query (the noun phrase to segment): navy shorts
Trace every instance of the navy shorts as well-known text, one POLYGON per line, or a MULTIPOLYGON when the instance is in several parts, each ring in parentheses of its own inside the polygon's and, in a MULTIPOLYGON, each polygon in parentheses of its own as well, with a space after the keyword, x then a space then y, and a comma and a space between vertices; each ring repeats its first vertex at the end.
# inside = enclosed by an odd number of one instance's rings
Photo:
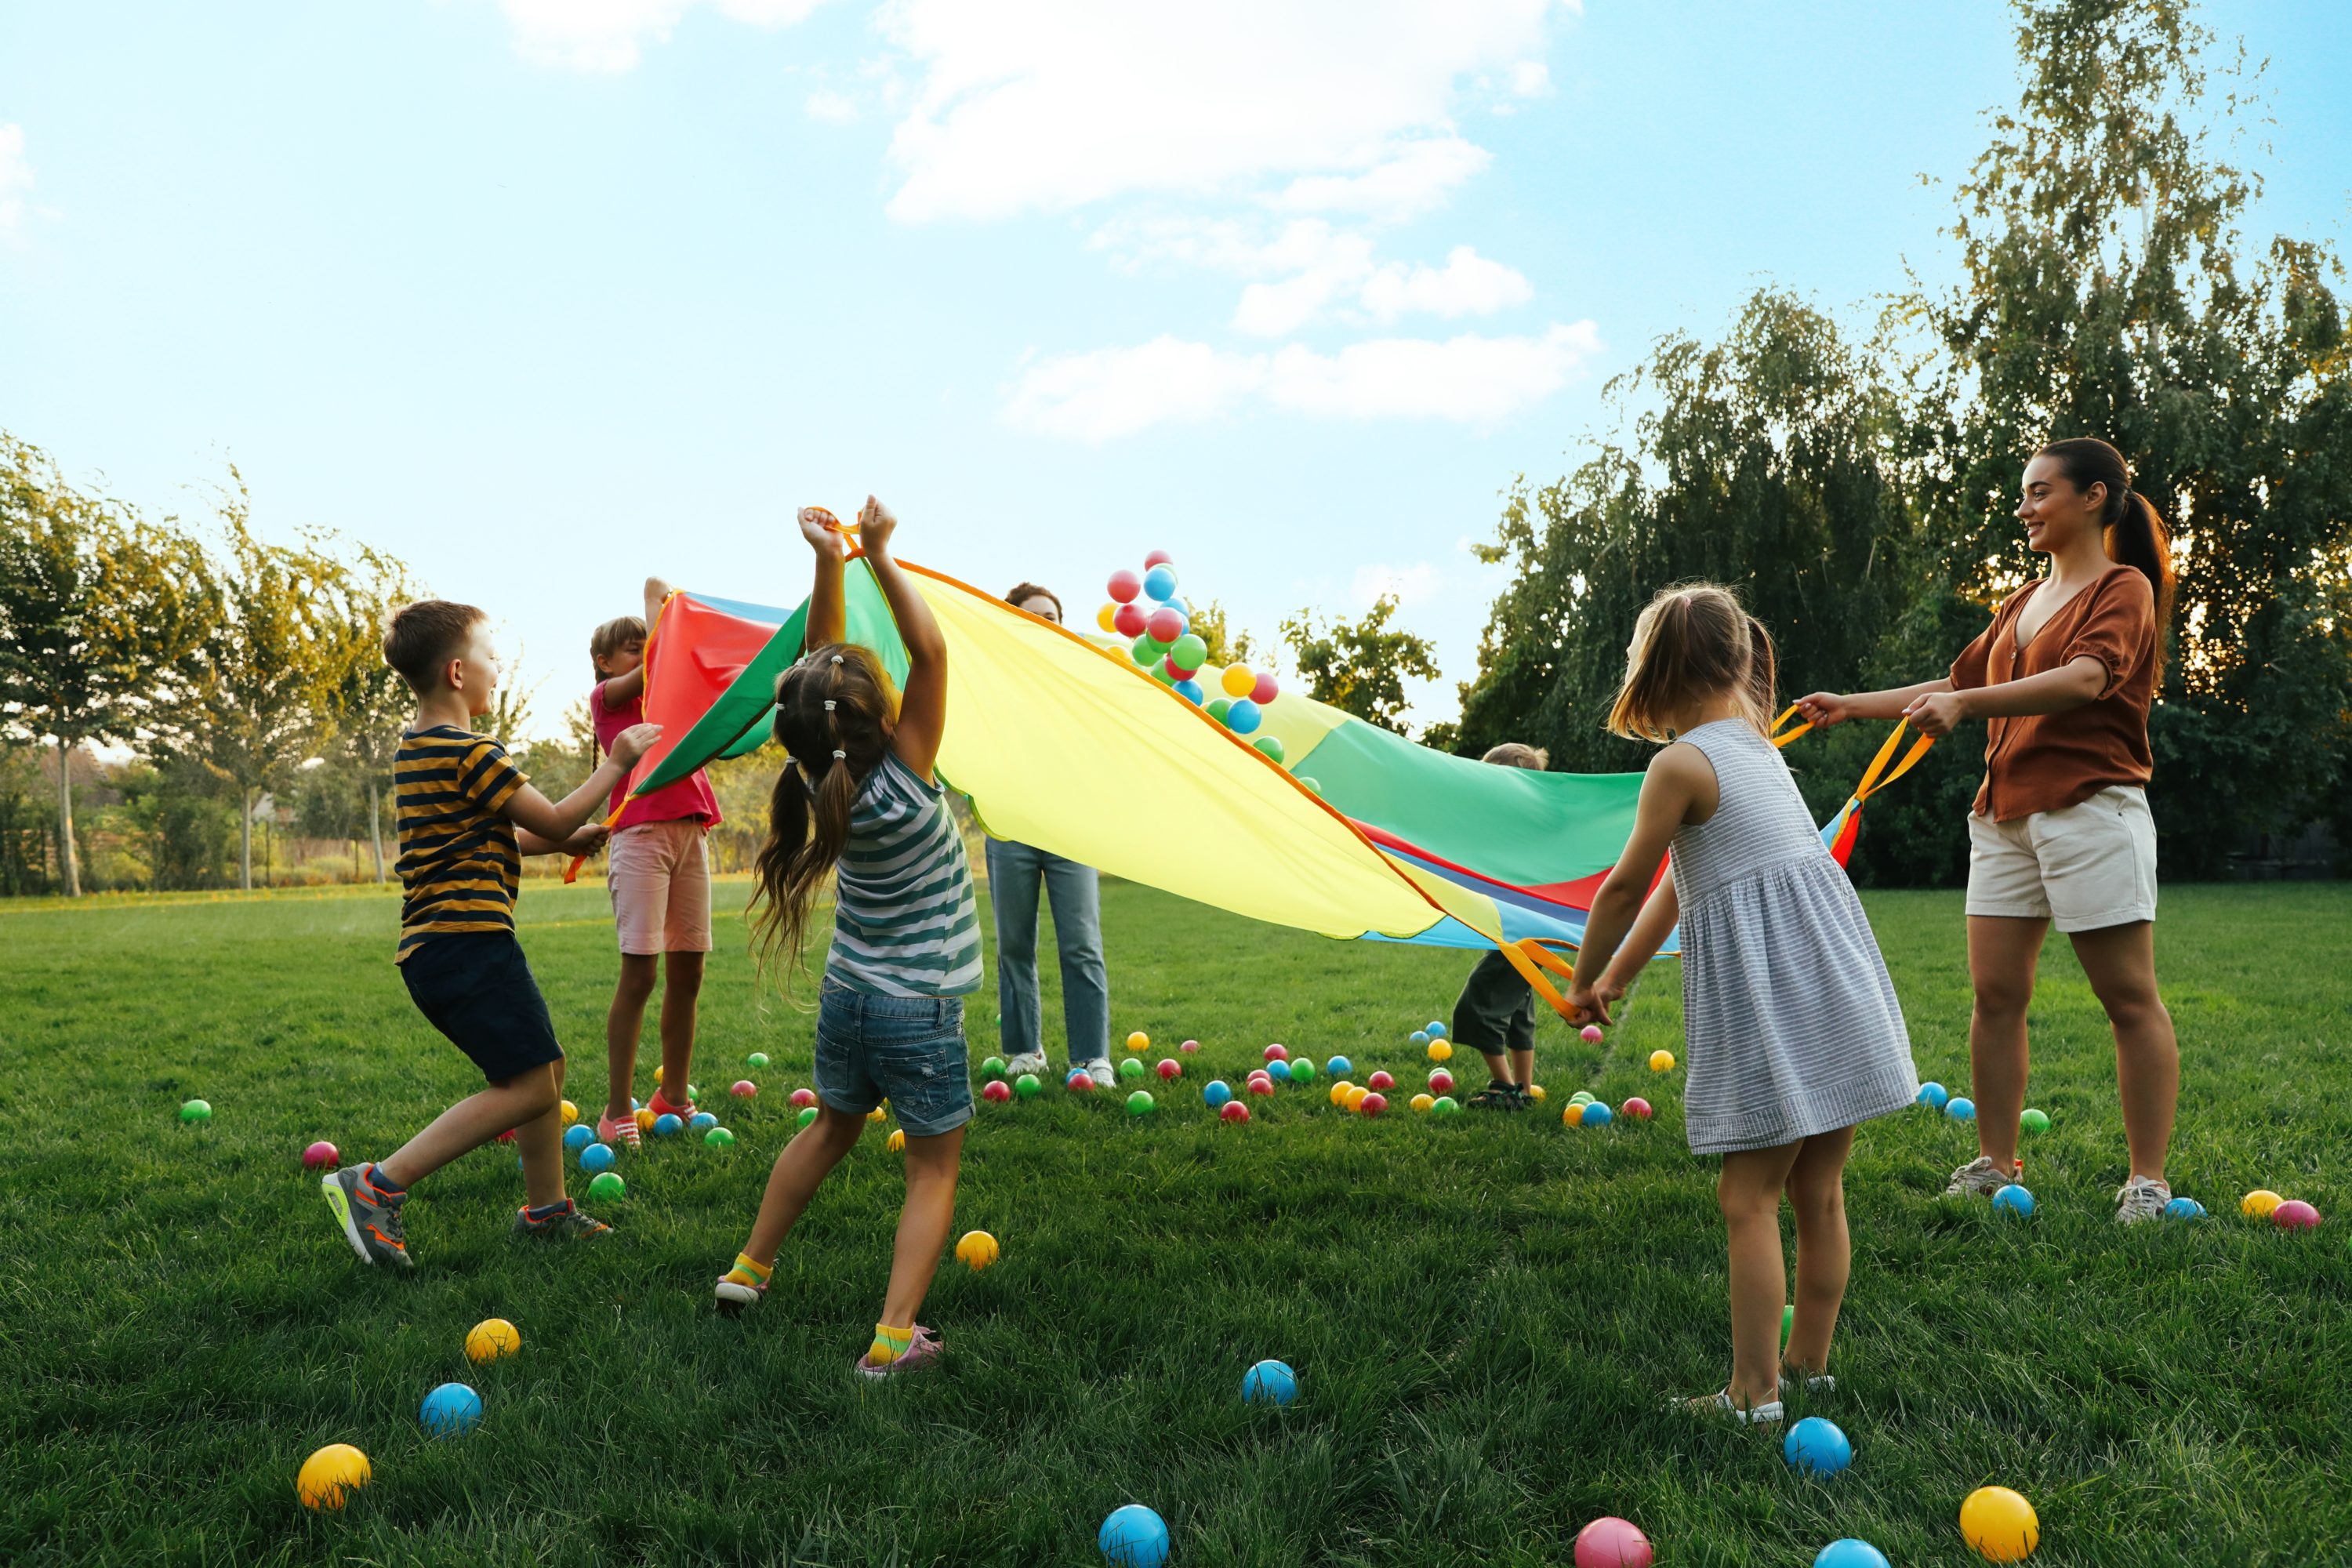
POLYGON ((845 1114, 867 1115, 887 1098, 898 1122, 912 1137, 938 1136, 958 1129, 973 1117, 968 1050, 961 1026, 962 1005, 960 997, 899 997, 856 992, 829 977, 822 984, 814 1055, 815 1089, 825 1105, 845 1114))
POLYGON ((509 931, 447 933, 425 940, 399 966, 413 1001, 431 1024, 476 1063, 489 1083, 501 1084, 525 1071, 564 1058, 543 999, 516 937, 509 931))

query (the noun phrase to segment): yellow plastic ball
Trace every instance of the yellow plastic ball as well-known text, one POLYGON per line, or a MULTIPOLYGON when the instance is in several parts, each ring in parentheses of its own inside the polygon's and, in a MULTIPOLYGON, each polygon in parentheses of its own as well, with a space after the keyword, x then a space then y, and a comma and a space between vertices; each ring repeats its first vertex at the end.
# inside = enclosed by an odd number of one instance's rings
POLYGON ((1116 617, 1117 605, 1106 602, 1097 612, 1097 625, 1104 633, 1116 633, 1116 617))
POLYGON ((1148 1034, 1141 1031, 1137 1031, 1130 1034, 1126 1040, 1126 1048, 1131 1052, 1139 1053, 1149 1049, 1150 1043, 1148 1034))
POLYGON ((894 1153, 902 1152, 906 1144, 906 1132, 902 1130, 894 1130, 889 1135, 886 1142, 887 1151, 894 1153))
POLYGON ((1348 1096, 1354 1086, 1348 1080, 1341 1079, 1333 1083, 1328 1092, 1330 1103, 1336 1106, 1344 1106, 1348 1096))
POLYGON ((1433 1098, 1426 1092, 1414 1094, 1409 1102, 1411 1109, 1417 1112, 1425 1112, 1431 1110, 1434 1102, 1433 1098))
POLYGON ((976 1271, 983 1270, 999 1259, 1001 1250, 997 1239, 984 1230, 975 1230, 968 1233, 958 1241, 955 1249, 956 1258, 976 1271))
POLYGON ((635 1121, 640 1132, 650 1131, 656 1119, 656 1113, 649 1108, 641 1108, 635 1112, 635 1121))
POLYGON ((887 1120, 887 1113, 882 1106, 878 1105, 867 1114, 867 1121, 875 1123, 880 1123, 887 1120))
POLYGON ((663 1081, 663 1067, 657 1064, 653 1070, 653 1080, 657 1085, 663 1081))
POLYGON ((1963 1538, 1981 1555, 1994 1563, 2019 1563, 2032 1554, 2038 1545, 2039 1531, 2037 1514, 2025 1498, 2008 1488, 1990 1486, 1979 1489, 1965 1499, 1958 1515, 1963 1538))
POLYGON ((1245 666, 1238 662, 1226 667, 1219 679, 1223 692, 1231 697, 1239 698, 1249 696, 1256 685, 1256 675, 1245 666))
POLYGON ((507 1320, 492 1318, 477 1324, 466 1337, 465 1349, 469 1360, 478 1365, 519 1352, 520 1345, 519 1331, 507 1320))
POLYGON ((562 1122, 567 1127, 576 1122, 580 1117, 577 1106, 567 1099, 561 1102, 562 1122))
POLYGON ((1440 1039, 1432 1041, 1427 1047, 1427 1058, 1433 1062, 1442 1063, 1449 1061, 1454 1054, 1454 1047, 1447 1041, 1440 1039))
POLYGON ((2267 1189, 2256 1189, 2245 1194, 2241 1203, 2242 1213, 2249 1218, 2260 1220, 2268 1219, 2284 1200, 2281 1194, 2267 1189))
POLYGON ((1664 1073, 1672 1070, 1675 1065, 1675 1058, 1670 1051, 1660 1049, 1653 1052, 1648 1061, 1649 1068, 1654 1073, 1664 1073))
POLYGON ((1344 1101, 1345 1108, 1351 1112, 1358 1111, 1370 1092, 1368 1089, 1351 1086, 1347 1090, 1344 1101))
POLYGON ((1538 1102, 1544 1101, 1548 1097, 1545 1088, 1538 1084, 1531 1084, 1528 1089, 1528 1093, 1532 1100, 1538 1102))
POLYGON ((369 1460, 360 1449, 349 1444, 336 1443, 321 1447, 307 1458, 298 1473, 297 1490, 301 1504, 316 1511, 339 1511, 344 1505, 350 1493, 366 1486, 373 1477, 369 1460))
POLYGON ((1563 1108, 1562 1121, 1564 1126, 1575 1127, 1580 1125, 1582 1104, 1571 1102, 1563 1108))

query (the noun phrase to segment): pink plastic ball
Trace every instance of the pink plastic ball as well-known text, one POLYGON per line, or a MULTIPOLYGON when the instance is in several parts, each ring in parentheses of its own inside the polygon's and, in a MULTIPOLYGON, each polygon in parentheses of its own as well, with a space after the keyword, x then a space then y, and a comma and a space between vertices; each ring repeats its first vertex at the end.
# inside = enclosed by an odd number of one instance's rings
POLYGON ((1069 1091, 1080 1093, 1092 1093, 1096 1087, 1093 1078, 1083 1068, 1072 1070, 1066 1079, 1066 1087, 1069 1091))
POLYGON ((738 1098, 748 1099, 755 1097, 758 1091, 758 1087, 753 1081, 746 1079, 735 1081, 730 1087, 730 1094, 738 1098))
POLYGON ((1450 1093, 1455 1086, 1455 1079, 1449 1070, 1444 1068, 1439 1068, 1431 1071, 1427 1079, 1428 1087, 1433 1093, 1442 1095, 1450 1093))
POLYGON ((1593 1520, 1577 1534, 1574 1548, 1575 1568, 1649 1568, 1653 1562, 1653 1548, 1643 1531, 1629 1521, 1611 1515, 1593 1520))
POLYGON ((1146 571, 1161 564, 1172 564, 1174 558, 1171 552, 1163 549, 1158 549, 1150 552, 1145 558, 1144 566, 1146 571))
POLYGON ((1588 1024, 1580 1031, 1581 1038, 1589 1043, 1600 1043, 1603 1037, 1603 1032, 1597 1024, 1588 1024))
POLYGON ((2271 1217, 2274 1226, 2284 1229, 2307 1229, 2316 1227, 2321 1222, 2321 1215, 2313 1205, 2302 1200, 2287 1200, 2280 1204, 2273 1210, 2271 1217))
POLYGON ((1384 1092, 1394 1088, 1394 1080, 1391 1075, 1384 1070, 1376 1070, 1368 1079, 1367 1085, 1371 1090, 1384 1092))
POLYGON ((1185 616, 1171 606, 1164 606, 1150 613, 1147 618, 1146 630, 1157 644, 1172 644, 1185 633, 1185 616))
POLYGON ((982 1098, 993 1103, 1001 1103, 1011 1100, 1012 1094, 1011 1088, 1001 1079, 992 1079, 982 1088, 982 1098))
POLYGON ((1202 1049, 1200 1043, 1195 1039, 1187 1039, 1180 1044, 1180 1050, 1187 1054, 1196 1054, 1202 1049))
POLYGON ((1181 1075, 1181 1069, 1178 1062, 1171 1058, 1163 1058, 1157 1065, 1155 1070, 1163 1080, 1173 1080, 1181 1075))
POLYGON ((1648 1120, 1653 1116, 1653 1108, 1647 1100, 1639 1097, 1630 1098, 1622 1106, 1622 1114, 1631 1119, 1648 1120))
POLYGON ((1359 1106, 1360 1112, 1367 1118, 1377 1117, 1387 1109, 1387 1099, 1378 1091, 1366 1094, 1359 1106))
POLYGON ((817 1096, 812 1089, 803 1087, 793 1090, 789 1098, 792 1105, 796 1108, 804 1108, 817 1103, 817 1096))
POLYGON ((1251 695, 1252 700, 1262 707, 1273 702, 1279 694, 1279 687, 1276 678, 1271 672, 1258 673, 1251 695))
POLYGON ((340 1152, 334 1143, 322 1140, 311 1143, 303 1152, 302 1162, 306 1169, 330 1168, 337 1165, 340 1152))
POLYGON ((1142 576, 1134 571, 1122 569, 1114 573, 1108 580, 1107 592, 1111 599, 1123 605, 1134 601, 1141 591, 1142 576))
POLYGON ((1270 1078, 1254 1076, 1248 1082, 1248 1089, 1250 1093, 1262 1096, 1271 1096, 1276 1092, 1274 1085, 1270 1078))
POLYGON ((1236 1123, 1246 1123, 1250 1119, 1250 1113, 1247 1107, 1239 1100, 1229 1100, 1221 1107, 1219 1114, 1223 1121, 1236 1123))
POLYGON ((1286 1047, 1277 1043, 1267 1046, 1264 1052, 1264 1059, 1268 1062, 1289 1059, 1290 1054, 1286 1047))

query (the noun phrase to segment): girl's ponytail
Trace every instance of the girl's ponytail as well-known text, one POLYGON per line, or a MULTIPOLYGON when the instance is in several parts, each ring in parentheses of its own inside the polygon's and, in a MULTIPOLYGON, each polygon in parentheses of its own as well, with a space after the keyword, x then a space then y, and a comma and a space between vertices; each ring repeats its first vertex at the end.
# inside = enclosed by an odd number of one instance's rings
POLYGON ((2158 673, 2176 595, 2168 531, 2152 502, 2133 489, 2131 474, 2120 452, 2107 442, 2085 437, 2051 442, 2039 454, 2053 458, 2077 491, 2086 491, 2094 483, 2106 487, 2101 519, 2105 551, 2110 560, 2137 569, 2147 580, 2154 597, 2158 673))

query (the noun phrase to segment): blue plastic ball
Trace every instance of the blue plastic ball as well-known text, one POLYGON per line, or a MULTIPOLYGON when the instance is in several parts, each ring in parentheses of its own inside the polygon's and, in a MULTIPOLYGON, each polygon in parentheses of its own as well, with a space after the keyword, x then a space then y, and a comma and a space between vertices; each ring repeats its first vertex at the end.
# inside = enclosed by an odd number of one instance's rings
POLYGON ((1415 1047, 1425 1047, 1431 1041, 1431 1037, 1424 1030, 1414 1030, 1409 1037, 1411 1045, 1415 1047))
POLYGON ((593 1128, 586 1123, 576 1123, 564 1131, 562 1142, 566 1151, 576 1152, 595 1140, 593 1128))
POLYGON ((718 1124, 718 1120, 713 1113, 707 1111, 698 1111, 688 1121, 688 1126, 691 1131, 698 1132, 705 1131, 718 1124))
POLYGON ((483 1399, 474 1389, 461 1383, 450 1382, 436 1387, 426 1395, 420 1409, 420 1420, 429 1435, 439 1437, 458 1436, 472 1429, 479 1422, 483 1410, 483 1399))
POLYGON ((680 1131, 684 1125, 680 1118, 672 1113, 665 1112, 656 1118, 652 1125, 652 1130, 656 1135, 665 1137, 674 1135, 680 1131))
POLYGON ((1580 1116, 1581 1124, 1590 1127, 1608 1126, 1613 1121, 1613 1114, 1610 1107, 1603 1102, 1594 1101, 1585 1105, 1580 1116))
POLYGON ((1153 1510, 1139 1504, 1128 1504, 1111 1512, 1098 1531, 1097 1544, 1107 1562, 1116 1568, 1160 1568, 1169 1555, 1170 1538, 1166 1524, 1153 1510))
POLYGON ((1787 1431, 1783 1445, 1784 1459, 1794 1468, 1819 1475, 1831 1475, 1846 1469, 1853 1460, 1851 1441, 1836 1425, 1820 1416, 1811 1416, 1798 1422, 1787 1431))
POLYGON ((1813 1568, 1890 1568, 1888 1559, 1871 1543, 1853 1538, 1845 1538, 1832 1542, 1822 1548, 1814 1560, 1813 1568))
POLYGON ((2206 1211, 2202 1205, 2193 1198, 2183 1196, 2177 1196, 2168 1201, 2162 1211, 2165 1217, 2172 1220, 2191 1221, 2205 1218, 2206 1211))
POLYGON ((2012 1182, 1997 1190, 1992 1198, 1992 1205, 1995 1211, 2014 1214, 2021 1217, 2032 1215, 2036 1202, 2029 1190, 2012 1182))
POLYGON ((1233 1098, 1231 1088, 1223 1080, 1211 1080, 1203 1089, 1202 1096, 1207 1106, 1213 1110, 1220 1108, 1233 1098))
POLYGON ((1196 706, 1202 704, 1205 699, 1205 690, 1196 679, 1188 678, 1174 683, 1173 689, 1196 706))
POLYGON ((1325 1064, 1325 1070, 1336 1079, 1347 1078, 1354 1069, 1350 1059, 1343 1056, 1335 1055, 1325 1064))
POLYGON ((601 1142, 592 1142, 579 1152, 579 1168, 585 1173, 593 1175, 609 1170, 615 1163, 615 1153, 610 1146, 601 1142))
POLYGON ((1297 1390, 1297 1375, 1287 1364, 1278 1360, 1267 1359, 1260 1362, 1249 1368, 1243 1382, 1243 1395, 1246 1403, 1268 1403, 1277 1405, 1287 1405, 1295 1399, 1297 1390))
POLYGON ((1237 734, 1248 734, 1257 730, 1262 721, 1262 710, 1251 698, 1235 699, 1226 711, 1225 722, 1230 731, 1237 734))
POLYGON ((1916 1103, 1933 1109, 1943 1109, 1949 1098, 1948 1092, 1942 1084, 1931 1080, 1922 1084, 1916 1097, 1916 1103))
POLYGON ((1178 575, 1170 564, 1163 563, 1151 568, 1145 575, 1143 581, 1143 591, 1151 600, 1164 602, 1172 598, 1179 587, 1178 575))
POLYGON ((1441 1039, 1447 1037, 1447 1026, 1442 1020, 1430 1022, 1425 1027, 1425 1032, 1433 1039, 1441 1039))
POLYGON ((1953 1120, 1966 1121, 1975 1120, 1975 1107, 1972 1100, 1964 1097, 1956 1097, 1949 1100, 1944 1107, 1945 1114, 1953 1120))
POLYGON ((1286 1083, 1291 1080, 1292 1074, 1289 1061, 1283 1059, 1276 1059, 1265 1064, 1265 1071, 1276 1083, 1286 1083))
POLYGON ((632 1111, 644 1109, 644 1102, 632 1096, 632 1111))

